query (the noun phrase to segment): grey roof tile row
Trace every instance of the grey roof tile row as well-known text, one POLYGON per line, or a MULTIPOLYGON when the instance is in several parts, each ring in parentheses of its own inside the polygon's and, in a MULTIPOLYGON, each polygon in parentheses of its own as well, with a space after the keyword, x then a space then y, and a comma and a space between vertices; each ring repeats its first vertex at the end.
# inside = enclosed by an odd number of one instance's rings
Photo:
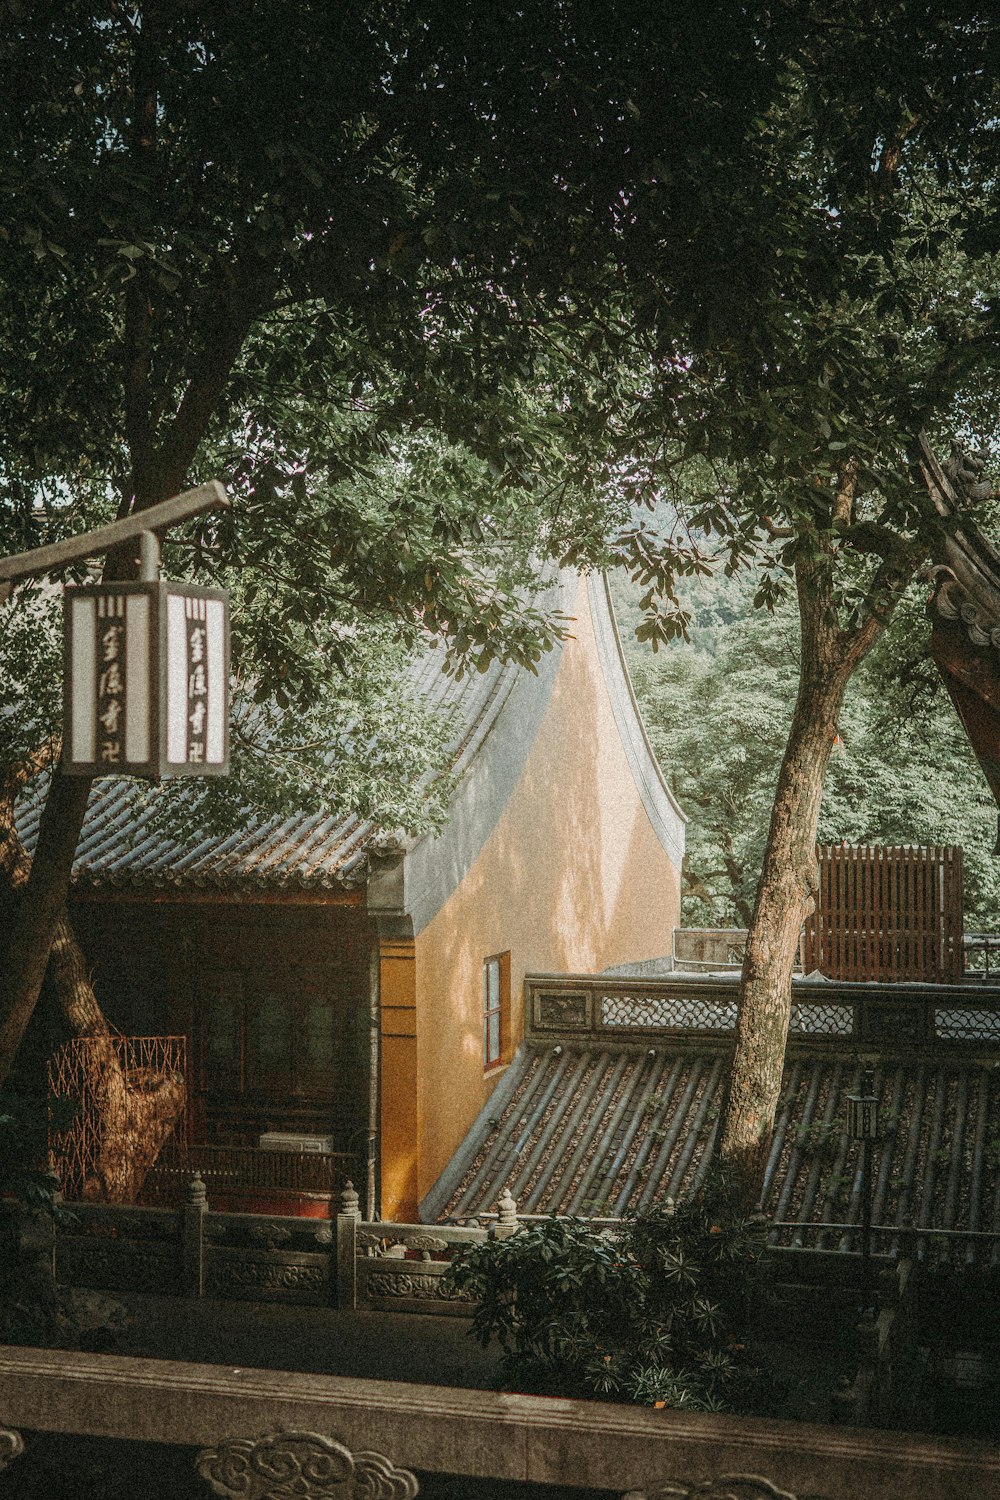
MULTIPOLYGON (((719 1046, 662 1044, 652 1047, 522 1046, 515 1057, 498 1114, 481 1120, 463 1149, 468 1166, 439 1217, 462 1220, 493 1211, 502 1190, 509 1187, 521 1213, 622 1217, 695 1190, 703 1183, 713 1154, 725 1075, 726 1051, 719 1046)), ((989 1060, 952 1058, 945 1062, 916 1058, 884 1060, 875 1067, 874 1084, 881 1103, 882 1131, 873 1155, 872 1222, 883 1227, 876 1249, 898 1249, 904 1237, 894 1231, 925 1229, 991 1237, 986 1251, 995 1264, 1000 1258, 1000 1072, 989 1060)), ((785 1227, 775 1232, 775 1241, 832 1250, 857 1248, 860 1207, 859 1144, 847 1137, 845 1095, 861 1084, 861 1065, 852 1055, 830 1051, 791 1057, 786 1066, 762 1204, 766 1214, 785 1227)))
MULTIPOLYGON (((162 812, 155 819, 142 785, 126 779, 100 780, 94 784, 74 866, 74 885, 79 889, 215 889, 235 891, 334 890, 362 883, 366 874, 366 854, 375 834, 373 824, 348 811, 306 811, 289 818, 263 816, 247 807, 245 825, 226 836, 209 836, 194 840, 173 837, 163 826, 162 812)), ((416 663, 410 675, 411 690, 434 711, 449 715, 454 727, 449 745, 450 764, 460 774, 496 721, 521 668, 495 664, 485 673, 468 675, 460 682, 442 673, 442 652, 432 651, 416 663)), ((29 851, 35 847, 41 810, 41 794, 18 805, 17 830, 29 851)), ((184 799, 184 783, 178 783, 170 795, 184 799)))

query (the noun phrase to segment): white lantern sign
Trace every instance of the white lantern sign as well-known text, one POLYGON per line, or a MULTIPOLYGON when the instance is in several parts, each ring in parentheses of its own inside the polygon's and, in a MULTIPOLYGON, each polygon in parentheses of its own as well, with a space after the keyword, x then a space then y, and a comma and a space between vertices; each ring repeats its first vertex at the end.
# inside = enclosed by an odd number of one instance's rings
POLYGON ((90 777, 126 775, 152 778, 227 773, 229 672, 228 599, 225 591, 163 581, 98 584, 65 588, 64 613, 65 689, 62 771, 90 777))

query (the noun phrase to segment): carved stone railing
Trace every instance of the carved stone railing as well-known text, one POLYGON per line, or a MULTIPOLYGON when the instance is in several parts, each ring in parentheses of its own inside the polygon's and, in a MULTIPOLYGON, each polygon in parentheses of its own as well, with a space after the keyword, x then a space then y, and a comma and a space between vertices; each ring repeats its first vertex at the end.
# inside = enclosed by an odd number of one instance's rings
POLYGON ((514 1233, 518 1226, 516 1206, 508 1191, 501 1196, 497 1220, 487 1228, 449 1225, 416 1225, 360 1221, 357 1196, 349 1184, 343 1195, 337 1225, 338 1304, 343 1307, 363 1307, 375 1310, 471 1316, 469 1295, 442 1284, 454 1255, 471 1244, 481 1243, 492 1237, 502 1238, 514 1233))
POLYGON ((467 1245, 512 1233, 517 1226, 515 1205, 507 1192, 501 1197, 498 1216, 487 1227, 361 1222, 357 1192, 348 1181, 335 1221, 289 1216, 209 1212, 201 1178, 191 1179, 187 1204, 180 1210, 75 1203, 61 1219, 56 1237, 56 1260, 59 1277, 77 1287, 106 1291, 229 1299, 469 1315, 469 1303, 456 1293, 442 1291, 441 1282, 455 1253, 467 1245))
MULTIPOLYGON (((19 1464, 17 1429, 148 1442, 152 1467, 160 1443, 192 1448, 209 1493, 252 1500, 285 1493, 303 1500, 321 1500, 334 1492, 349 1500, 377 1494, 385 1500, 411 1500, 417 1493, 414 1471, 606 1491, 683 1500, 855 1500, 862 1494, 885 1500, 912 1500, 916 1496, 988 1496, 1000 1493, 1000 1452, 993 1443, 613 1404, 294 1373, 5 1347, 0 1352, 0 1461, 19 1464)), ((142 1474, 135 1474, 136 1493, 141 1493, 142 1474)))
MULTIPOLYGON (((525 981, 525 1027, 527 1039, 611 1043, 653 1039, 660 1036, 727 1046, 734 1034, 737 999, 736 980, 710 979, 695 976, 641 979, 612 976, 529 975, 525 981)), ((936 1048, 1000 1047, 1000 987, 914 984, 836 983, 803 979, 794 982, 788 1046, 856 1049, 859 1044, 883 1049, 931 1044, 936 1048)))
POLYGON ((208 1210, 204 1184, 197 1175, 189 1183, 188 1201, 183 1209, 124 1207, 96 1204, 73 1204, 57 1233, 56 1250, 59 1275, 74 1286, 104 1290, 322 1305, 334 1302, 336 1281, 334 1228, 330 1220, 287 1216, 212 1213, 208 1210))

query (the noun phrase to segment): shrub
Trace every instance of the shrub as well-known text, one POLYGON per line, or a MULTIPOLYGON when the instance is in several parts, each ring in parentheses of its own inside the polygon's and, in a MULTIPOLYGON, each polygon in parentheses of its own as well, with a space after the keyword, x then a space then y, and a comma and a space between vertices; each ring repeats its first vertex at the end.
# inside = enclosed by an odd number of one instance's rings
POLYGON ((736 1401, 753 1374, 744 1336, 759 1242, 754 1226, 732 1211, 724 1182, 716 1178, 710 1187, 675 1208, 667 1203, 623 1224, 620 1232, 597 1231, 579 1219, 552 1219, 523 1227, 512 1236, 469 1247, 452 1265, 448 1279, 477 1300, 472 1332, 485 1347, 494 1338, 502 1350, 501 1378, 506 1386, 545 1394, 596 1396, 712 1411, 736 1401))

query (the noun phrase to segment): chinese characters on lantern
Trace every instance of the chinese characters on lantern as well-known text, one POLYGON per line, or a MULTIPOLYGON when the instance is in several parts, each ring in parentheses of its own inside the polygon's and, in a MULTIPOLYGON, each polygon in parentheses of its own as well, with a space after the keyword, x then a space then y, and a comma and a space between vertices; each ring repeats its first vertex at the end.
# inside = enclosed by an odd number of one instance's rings
POLYGON ((205 759, 208 705, 208 693, 206 659, 206 630, 203 621, 188 618, 187 623, 188 673, 188 737, 187 758, 190 763, 203 763, 205 759))
POLYGON ((97 698, 97 759, 103 765, 112 766, 120 764, 123 754, 124 718, 126 683, 126 638, 123 597, 104 597, 99 601, 97 639, 98 671, 97 698))

